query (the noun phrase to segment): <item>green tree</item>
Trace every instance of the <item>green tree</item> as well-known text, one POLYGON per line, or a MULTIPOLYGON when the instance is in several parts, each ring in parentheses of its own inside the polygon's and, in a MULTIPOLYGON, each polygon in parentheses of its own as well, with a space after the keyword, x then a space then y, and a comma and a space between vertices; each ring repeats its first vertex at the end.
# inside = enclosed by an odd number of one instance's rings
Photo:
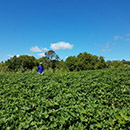
POLYGON ((100 56, 96 65, 95 64, 95 69, 102 69, 107 67, 107 65, 105 61, 103 56, 100 56))
POLYGON ((77 66, 78 70, 87 70, 94 69, 95 65, 98 61, 98 57, 96 56, 94 56, 86 52, 82 53, 80 53, 77 57, 77 66))
POLYGON ((50 67, 54 69, 56 66, 56 61, 60 59, 59 56, 54 52, 56 51, 50 50, 49 51, 45 53, 46 61, 47 66, 50 67))
POLYGON ((121 61, 115 60, 116 61, 112 61, 111 66, 116 67, 123 66, 123 63, 121 61))
POLYGON ((36 64, 36 58, 32 56, 25 55, 21 55, 23 56, 18 57, 17 62, 17 66, 20 68, 27 69, 31 69, 32 71, 32 69, 36 64))
POLYGON ((66 64, 62 59, 61 61, 57 61, 56 64, 56 68, 59 70, 64 71, 68 71, 69 70, 66 64))
POLYGON ((12 58, 7 60, 6 62, 5 60, 5 65, 7 65, 9 69, 10 70, 17 71, 23 69, 23 70, 32 69, 36 64, 36 58, 32 56, 24 55, 22 55, 18 57, 16 56, 12 57, 12 58))
POLYGON ((7 64, 6 66, 5 63, 1 62, 3 63, 0 63, 0 72, 5 72, 9 71, 7 64))
POLYGON ((17 65, 17 58, 18 60, 17 56, 13 56, 13 57, 9 59, 6 61, 5 60, 5 65, 8 66, 9 70, 15 70, 17 65))
POLYGON ((47 64, 48 66, 47 62, 47 58, 46 57, 42 57, 38 59, 36 63, 37 65, 38 66, 41 61, 45 70, 46 68, 47 70, 47 64))
POLYGON ((106 61, 106 64, 107 68, 111 67, 112 60, 111 62, 111 60, 107 60, 109 61, 106 61))
POLYGON ((77 66, 76 67, 76 62, 77 60, 75 56, 71 56, 67 58, 65 62, 66 65, 70 71, 72 71, 76 70, 77 66))
POLYGON ((124 58, 121 62, 124 64, 130 65, 130 61, 126 61, 124 58))

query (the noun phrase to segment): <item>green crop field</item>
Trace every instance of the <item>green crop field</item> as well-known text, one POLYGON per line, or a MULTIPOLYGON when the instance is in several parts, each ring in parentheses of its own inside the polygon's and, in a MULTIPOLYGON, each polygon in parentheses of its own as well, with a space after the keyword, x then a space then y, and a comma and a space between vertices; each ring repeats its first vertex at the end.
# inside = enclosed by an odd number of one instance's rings
POLYGON ((24 129, 29 130, 84 130, 88 129, 99 130, 101 129, 106 130, 126 130, 130 129, 130 67, 117 68, 100 70, 96 70, 77 72, 56 73, 46 73, 44 76, 39 74, 30 72, 20 73, 0 73, 0 130, 20 130, 24 129))

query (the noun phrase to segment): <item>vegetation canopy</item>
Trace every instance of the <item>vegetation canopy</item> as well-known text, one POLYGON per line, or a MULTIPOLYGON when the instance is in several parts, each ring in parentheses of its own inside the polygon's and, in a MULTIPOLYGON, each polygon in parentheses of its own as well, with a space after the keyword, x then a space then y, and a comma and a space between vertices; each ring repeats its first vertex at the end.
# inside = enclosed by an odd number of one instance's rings
POLYGON ((19 72, 15 73, 11 72, 7 73, 0 73, 0 130, 6 129, 11 130, 19 129, 19 130, 23 129, 34 130, 32 129, 47 130, 84 130, 88 129, 93 130, 103 129, 104 130, 111 129, 122 130, 126 130, 130 129, 130 77, 130 67, 120 67, 118 68, 113 68, 98 70, 93 70, 77 72, 55 73, 47 73, 43 76, 36 73, 29 72, 21 73, 19 72))
POLYGON ((101 56, 99 57, 86 52, 82 53, 81 53, 77 56, 70 56, 65 59, 66 60, 61 60, 59 56, 52 50, 48 50, 50 51, 45 52, 45 56, 38 59, 37 59, 33 56, 24 55, 18 56, 20 57, 15 56, 10 59, 9 59, 4 63, 0 63, 0 72, 14 71, 17 72, 19 71, 24 72, 28 70, 32 70, 36 71, 36 69, 39 63, 42 62, 44 67, 46 70, 53 69, 53 71, 57 70, 68 71, 78 71, 91 70, 107 68, 115 67, 126 66, 130 65, 130 61, 127 61, 123 59, 122 61, 117 60, 115 61, 106 61, 105 62, 104 57, 101 56))

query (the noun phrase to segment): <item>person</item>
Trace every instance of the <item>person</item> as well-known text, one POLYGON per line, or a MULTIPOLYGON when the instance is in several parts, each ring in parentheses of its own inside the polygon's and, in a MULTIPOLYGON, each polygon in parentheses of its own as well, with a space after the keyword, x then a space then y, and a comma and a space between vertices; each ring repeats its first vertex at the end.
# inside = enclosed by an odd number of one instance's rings
POLYGON ((37 72, 40 74, 44 74, 44 69, 42 63, 41 61, 38 67, 37 72))

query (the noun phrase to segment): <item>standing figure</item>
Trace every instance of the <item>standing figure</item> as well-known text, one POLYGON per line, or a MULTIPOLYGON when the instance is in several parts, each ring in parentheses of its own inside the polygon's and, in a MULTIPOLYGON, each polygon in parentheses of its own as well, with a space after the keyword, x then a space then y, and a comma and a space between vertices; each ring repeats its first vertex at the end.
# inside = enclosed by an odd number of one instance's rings
POLYGON ((38 67, 37 72, 40 74, 44 74, 44 69, 42 63, 41 61, 38 67))

